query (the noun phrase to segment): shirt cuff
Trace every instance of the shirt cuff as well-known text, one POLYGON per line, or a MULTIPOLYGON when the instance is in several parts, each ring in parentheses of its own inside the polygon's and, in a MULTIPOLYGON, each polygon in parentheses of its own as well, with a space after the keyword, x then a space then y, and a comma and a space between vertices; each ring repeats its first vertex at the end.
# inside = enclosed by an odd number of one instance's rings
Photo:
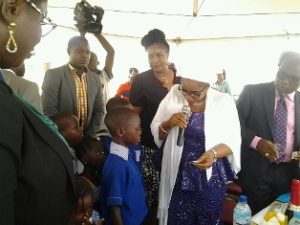
POLYGON ((258 142, 263 138, 256 136, 255 136, 252 141, 250 145, 250 147, 256 150, 256 149, 258 142))

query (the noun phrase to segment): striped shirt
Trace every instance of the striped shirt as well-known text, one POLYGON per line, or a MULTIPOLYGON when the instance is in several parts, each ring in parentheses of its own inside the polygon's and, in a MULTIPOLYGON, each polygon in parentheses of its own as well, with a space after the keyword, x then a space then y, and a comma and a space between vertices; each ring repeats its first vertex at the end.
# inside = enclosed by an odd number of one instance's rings
POLYGON ((78 75, 75 68, 70 65, 69 65, 74 82, 76 91, 76 115, 79 119, 80 125, 81 126, 85 129, 87 125, 88 111, 88 98, 87 100, 88 93, 87 86, 86 73, 81 74, 83 75, 78 75))

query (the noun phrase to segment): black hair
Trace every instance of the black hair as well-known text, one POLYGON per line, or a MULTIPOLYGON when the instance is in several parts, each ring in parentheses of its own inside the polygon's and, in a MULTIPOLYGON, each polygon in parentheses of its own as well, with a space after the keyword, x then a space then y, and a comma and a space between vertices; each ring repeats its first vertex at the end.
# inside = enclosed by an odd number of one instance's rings
POLYGON ((132 68, 129 69, 129 73, 131 74, 134 73, 138 74, 139 72, 137 68, 132 67, 132 68))
POLYGON ((117 130, 126 126, 132 117, 137 116, 137 115, 132 109, 124 107, 120 107, 116 108, 113 108, 108 111, 105 117, 104 121, 109 131, 112 136, 116 136, 117 134, 117 130))
POLYGON ((49 118, 52 119, 54 123, 58 126, 59 132, 61 132, 65 131, 66 127, 67 129, 70 123, 70 121, 75 120, 76 116, 70 113, 58 113, 54 115, 49 118))
POLYGON ((69 54, 69 50, 74 47, 77 46, 78 46, 79 43, 84 42, 88 43, 88 41, 85 37, 79 36, 75 36, 71 38, 68 43, 68 49, 67 47, 68 51, 69 54))
POLYGON ((106 110, 107 112, 111 110, 112 108, 121 107, 127 107, 131 106, 131 103, 127 100, 124 98, 119 97, 121 96, 117 96, 110 98, 107 103, 106 106, 106 110))
POLYGON ((159 44, 163 45, 167 50, 169 53, 170 48, 168 43, 167 42, 165 38, 165 34, 160 30, 158 29, 154 29, 152 30, 151 30, 143 37, 141 41, 141 45, 147 50, 149 46, 156 43, 159 44))
MULTIPOLYGON (((75 200, 73 209, 78 209, 79 207, 79 200, 82 199, 82 205, 83 203, 84 205, 83 197, 91 195, 93 198, 94 194, 94 190, 90 183, 82 177, 79 176, 75 177, 75 185, 74 200, 75 200)), ((84 208, 83 205, 82 206, 82 208, 84 208)))
POLYGON ((92 137, 88 135, 85 135, 83 139, 78 145, 74 147, 75 153, 76 158, 82 162, 84 164, 83 160, 83 156, 88 152, 91 147, 93 143, 100 144, 101 146, 101 142, 95 138, 92 137))
POLYGON ((223 71, 224 80, 226 80, 226 73, 225 69, 221 70, 223 71))

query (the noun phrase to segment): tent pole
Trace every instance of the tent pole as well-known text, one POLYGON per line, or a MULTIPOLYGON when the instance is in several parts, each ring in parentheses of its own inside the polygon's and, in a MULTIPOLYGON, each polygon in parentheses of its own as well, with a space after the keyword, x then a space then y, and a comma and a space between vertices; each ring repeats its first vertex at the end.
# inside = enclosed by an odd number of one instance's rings
POLYGON ((197 17, 198 9, 198 0, 193 0, 193 17, 197 17))

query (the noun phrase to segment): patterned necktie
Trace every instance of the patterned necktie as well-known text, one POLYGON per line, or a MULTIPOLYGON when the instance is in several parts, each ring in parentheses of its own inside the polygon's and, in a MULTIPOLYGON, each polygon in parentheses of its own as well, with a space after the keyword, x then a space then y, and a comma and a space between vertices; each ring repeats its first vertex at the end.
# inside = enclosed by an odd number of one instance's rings
POLYGON ((281 96, 277 104, 274 120, 274 142, 279 152, 279 157, 276 163, 278 163, 282 162, 285 157, 286 142, 287 130, 287 108, 286 103, 284 99, 285 98, 281 96))

